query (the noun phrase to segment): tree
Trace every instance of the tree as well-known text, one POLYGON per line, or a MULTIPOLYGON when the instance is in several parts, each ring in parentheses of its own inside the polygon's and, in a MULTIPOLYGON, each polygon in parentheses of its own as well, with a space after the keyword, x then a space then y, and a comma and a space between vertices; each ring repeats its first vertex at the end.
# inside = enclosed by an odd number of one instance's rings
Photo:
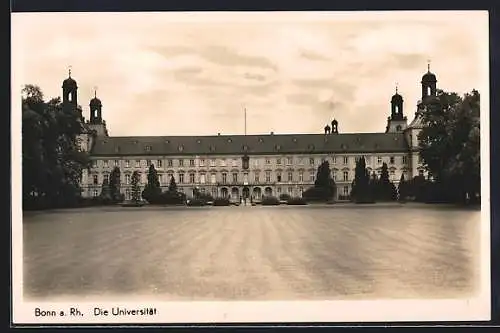
POLYGON ((169 192, 176 193, 177 191, 177 184, 176 184, 174 176, 171 176, 171 177, 168 189, 169 192))
POLYGON ((389 176, 388 167, 385 161, 382 166, 381 174, 380 178, 376 184, 377 188, 376 193, 376 198, 380 200, 387 201, 391 201, 397 199, 397 192, 394 184, 390 181, 389 176))
POLYGON ((110 189, 111 197, 114 202, 119 202, 123 201, 123 196, 121 192, 121 172, 118 166, 115 166, 110 175, 109 187, 110 189))
POLYGON ((433 194, 439 193, 442 198, 434 198, 441 201, 461 201, 468 197, 475 198, 480 194, 480 126, 479 120, 480 108, 480 93, 474 90, 462 98, 458 94, 439 91, 436 97, 424 101, 424 107, 420 110, 424 126, 419 135, 419 143, 420 153, 426 168, 434 177, 433 194))
POLYGON ((404 176, 404 175, 402 172, 400 179, 398 187, 398 197, 399 201, 405 201, 408 195, 407 186, 404 176))
POLYGON ((317 170, 316 179, 313 187, 306 190, 302 195, 306 200, 319 201, 327 201, 332 200, 335 196, 336 190, 336 186, 335 182, 331 176, 331 172, 328 161, 323 161, 320 165, 317 170))
POLYGON ((40 88, 34 85, 27 85, 23 88, 22 107, 22 146, 23 186, 23 204, 25 208, 35 207, 40 208, 45 208, 63 206, 69 206, 75 204, 81 196, 81 189, 80 185, 82 170, 90 165, 88 154, 79 150, 78 135, 82 133, 81 115, 77 109, 64 107, 60 99, 55 97, 47 102, 44 101, 44 96, 40 88))
POLYGON ((131 192, 132 200, 132 201, 137 202, 141 201, 140 200, 141 195, 140 186, 140 177, 138 171, 134 171, 131 178, 132 194, 131 192))
POLYGON ((101 191, 99 198, 102 203, 111 203, 113 202, 110 187, 107 179, 104 179, 102 184, 101 191))
POLYGON ((358 203, 370 203, 374 202, 372 191, 370 184, 370 176, 368 171, 366 168, 366 162, 364 157, 360 157, 356 163, 355 172, 355 178, 353 182, 353 186, 351 192, 351 199, 358 203))
POLYGON ((149 168, 148 175, 147 177, 148 181, 142 193, 142 197, 150 203, 154 203, 158 202, 159 199, 162 192, 161 190, 160 183, 158 177, 157 172, 153 164, 151 164, 149 168))

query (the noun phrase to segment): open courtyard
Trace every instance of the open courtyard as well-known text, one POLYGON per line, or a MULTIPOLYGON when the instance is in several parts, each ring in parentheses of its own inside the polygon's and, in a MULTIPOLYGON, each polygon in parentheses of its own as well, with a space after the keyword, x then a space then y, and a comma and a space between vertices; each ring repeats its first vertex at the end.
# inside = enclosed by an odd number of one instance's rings
POLYGON ((85 299, 150 297, 162 300, 300 300, 375 298, 421 298, 462 297, 474 293, 479 278, 480 212, 446 206, 383 204, 361 206, 336 204, 327 205, 260 207, 150 207, 134 208, 108 207, 24 213, 23 229, 24 297, 51 300, 61 298, 85 299))

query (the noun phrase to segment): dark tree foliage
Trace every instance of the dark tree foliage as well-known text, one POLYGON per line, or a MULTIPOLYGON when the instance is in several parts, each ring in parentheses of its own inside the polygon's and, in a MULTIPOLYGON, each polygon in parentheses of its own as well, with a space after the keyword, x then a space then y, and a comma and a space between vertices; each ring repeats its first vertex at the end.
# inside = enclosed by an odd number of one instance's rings
POLYGON ((385 161, 382 166, 381 174, 380 179, 376 182, 375 186, 377 187, 375 191, 376 192, 375 196, 377 200, 384 201, 392 201, 397 199, 397 191, 395 185, 390 181, 389 176, 388 167, 385 161))
POLYGON ((156 203, 160 201, 160 197, 162 193, 159 180, 156 169, 152 163, 149 167, 147 179, 149 179, 142 193, 143 198, 150 203, 156 203))
POLYGON ((449 93, 442 91, 438 91, 436 98, 432 98, 425 101, 424 107, 421 112, 424 126, 419 135, 419 143, 420 153, 426 168, 433 176, 433 180, 430 185, 433 190, 428 192, 433 196, 427 199, 431 201, 459 202, 479 200, 480 190, 480 93, 474 90, 462 97, 455 93, 449 93))
POLYGON ((39 208, 68 207, 76 205, 81 198, 81 188, 80 184, 83 169, 89 167, 89 158, 87 153, 80 151, 78 139, 83 130, 79 111, 73 108, 63 107, 60 98, 54 98, 45 103, 43 93, 39 87, 32 85, 28 85, 23 88, 22 109, 22 139, 23 205, 24 209, 39 208))
POLYGON ((330 166, 328 161, 324 161, 318 168, 315 182, 314 186, 310 188, 303 192, 302 197, 309 201, 330 201, 334 199, 336 192, 336 185, 334 180, 331 176, 330 166))
POLYGON ((140 180, 140 176, 138 171, 134 171, 132 175, 131 182, 131 188, 132 186, 131 192, 132 200, 133 202, 137 202, 141 201, 141 197, 140 180))
POLYGON ((408 195, 408 185, 404 177, 404 174, 401 174, 401 176, 398 187, 398 200, 400 201, 404 201, 407 199, 408 195))
POLYGON ((110 204, 114 201, 113 200, 109 183, 107 179, 104 179, 103 184, 102 182, 101 192, 99 198, 100 202, 103 204, 110 204))
POLYGON ((177 185, 174 177, 172 176, 170 180, 169 187, 168 186, 168 191, 173 193, 177 192, 177 185))
POLYGON ((124 200, 124 196, 121 192, 121 172, 119 168, 120 167, 114 167, 110 175, 109 185, 111 198, 114 203, 116 203, 120 202, 124 200))
POLYGON ((370 177, 369 172, 366 168, 366 162, 364 157, 360 157, 356 163, 355 172, 355 178, 352 185, 351 196, 351 200, 357 203, 374 203, 373 189, 370 183, 370 177))

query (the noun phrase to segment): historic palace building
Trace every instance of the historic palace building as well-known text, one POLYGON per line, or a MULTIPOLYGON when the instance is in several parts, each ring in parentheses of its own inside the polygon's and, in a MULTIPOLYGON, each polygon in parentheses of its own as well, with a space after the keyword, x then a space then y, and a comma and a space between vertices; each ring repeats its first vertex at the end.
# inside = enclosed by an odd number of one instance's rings
MULTIPOLYGON (((403 98, 397 91, 391 100, 391 112, 384 132, 374 133, 340 133, 338 120, 334 120, 318 133, 304 134, 284 134, 274 133, 254 135, 172 136, 141 136, 115 137, 109 135, 103 118, 101 101, 95 96, 90 102, 90 119, 84 122, 85 133, 80 136, 81 149, 89 152, 92 162, 91 169, 83 171, 82 180, 83 195, 87 197, 99 196, 103 182, 110 174, 114 167, 119 167, 121 172, 121 191, 125 194, 126 200, 130 198, 132 173, 137 170, 141 175, 141 186, 146 185, 148 168, 152 163, 157 170, 162 188, 166 190, 172 176, 176 180, 179 190, 191 196, 194 188, 213 195, 238 199, 242 196, 252 196, 257 199, 265 195, 278 196, 283 193, 298 196, 314 183, 317 169, 322 161, 328 160, 337 186, 337 197, 344 198, 349 195, 355 172, 355 161, 364 155, 369 172, 380 173, 383 162, 387 163, 391 180, 397 184, 403 173, 406 179, 425 173, 419 158, 417 135, 421 128, 420 112, 423 100, 436 95, 436 76, 428 70, 421 79, 422 99, 418 103, 414 119, 409 125, 403 111, 403 98)), ((68 107, 79 108, 77 101, 77 83, 70 75, 63 83, 63 103, 68 107)))

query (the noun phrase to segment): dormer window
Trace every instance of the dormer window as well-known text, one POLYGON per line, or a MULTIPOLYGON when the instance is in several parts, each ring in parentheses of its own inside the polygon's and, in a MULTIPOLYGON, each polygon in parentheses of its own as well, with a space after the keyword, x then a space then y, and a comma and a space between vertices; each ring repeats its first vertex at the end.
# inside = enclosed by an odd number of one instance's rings
POLYGON ((263 143, 263 138, 259 138, 258 141, 259 143, 263 143))
POLYGON ((280 145, 276 145, 275 148, 277 151, 281 150, 281 146, 280 145))
POLYGON ((170 140, 165 140, 165 143, 168 144, 170 143, 170 140))
POLYGON ((211 145, 209 149, 211 150, 209 151, 215 151, 215 146, 211 145))
POLYGON ((243 145, 242 147, 243 151, 247 151, 248 150, 248 146, 247 145, 243 145))
POLYGON ((152 148, 150 145, 146 145, 145 148, 146 151, 151 151, 151 147, 152 148))
POLYGON ((197 144, 201 144, 201 140, 199 139, 195 142, 197 142, 197 144))
POLYGON ((227 141, 228 143, 232 143, 232 139, 230 138, 228 138, 227 141))
POLYGON ((297 142, 297 138, 293 137, 295 138, 292 138, 292 140, 295 144, 297 142))
POLYGON ((178 147, 178 151, 181 152, 185 149, 184 148, 183 145, 179 145, 178 147))
POLYGON ((312 151, 313 149, 314 151, 314 145, 313 144, 309 144, 308 147, 308 149, 312 151))

